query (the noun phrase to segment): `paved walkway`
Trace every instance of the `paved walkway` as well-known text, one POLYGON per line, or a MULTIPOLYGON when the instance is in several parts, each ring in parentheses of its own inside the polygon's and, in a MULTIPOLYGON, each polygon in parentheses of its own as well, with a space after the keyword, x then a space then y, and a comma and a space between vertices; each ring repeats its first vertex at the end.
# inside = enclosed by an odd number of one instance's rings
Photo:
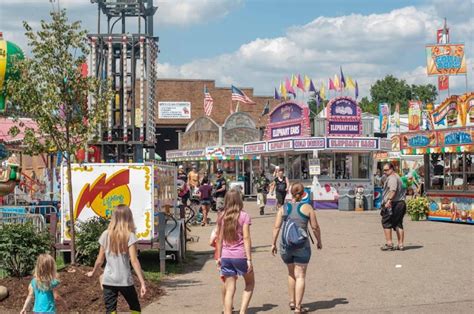
MULTIPOLYGON (((322 229, 323 251, 317 251, 313 245, 313 253, 308 270, 307 283, 304 304, 313 311, 357 312, 362 313, 405 313, 409 312, 426 313, 472 313, 474 305, 474 226, 424 221, 414 223, 405 218, 405 228, 407 235, 406 252, 382 252, 379 248, 383 241, 379 212, 366 212, 362 213, 330 211, 318 211, 317 216, 322 229)), ((157 302, 147 307, 144 313, 220 313, 221 309, 218 274, 208 242, 212 227, 194 227, 192 234, 200 240, 188 246, 196 258, 188 273, 168 278, 163 283, 166 294, 157 302)), ((251 233, 254 251, 253 255, 256 279, 256 286, 249 313, 288 313, 286 279, 286 268, 279 257, 273 257, 270 253, 271 235, 275 214, 271 213, 259 217, 255 203, 246 203, 246 208, 252 217, 251 233)), ((240 279, 234 307, 239 308, 242 280, 240 279)))

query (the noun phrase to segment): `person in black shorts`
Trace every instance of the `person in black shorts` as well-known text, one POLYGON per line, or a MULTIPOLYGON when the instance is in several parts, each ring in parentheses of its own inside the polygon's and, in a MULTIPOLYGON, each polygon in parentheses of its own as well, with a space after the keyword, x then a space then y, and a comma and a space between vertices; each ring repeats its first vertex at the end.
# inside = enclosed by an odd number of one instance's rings
POLYGON ((290 186, 288 178, 284 176, 284 170, 283 168, 279 168, 277 172, 277 176, 272 183, 271 189, 271 193, 275 192, 275 194, 277 201, 277 209, 278 209, 283 206, 286 196, 290 186))
POLYGON ((223 170, 219 168, 216 172, 216 176, 217 178, 214 186, 215 192, 214 196, 216 199, 216 208, 219 212, 223 210, 224 208, 224 198, 226 194, 227 188, 226 181, 224 177, 223 176, 223 170))
POLYGON ((203 212, 203 220, 201 225, 204 226, 207 224, 207 220, 209 209, 211 204, 212 192, 212 187, 209 183, 208 177, 204 177, 198 190, 198 194, 200 198, 201 207, 203 212))
POLYGON ((403 189, 402 182, 398 174, 395 172, 393 164, 389 163, 386 163, 383 168, 384 173, 386 177, 383 188, 383 201, 381 213, 382 218, 381 220, 384 231, 386 242, 381 248, 381 250, 386 251, 397 249, 400 250, 404 250, 404 238, 403 219, 406 212, 405 194, 405 190, 403 189), (397 247, 393 246, 392 237, 392 229, 397 233, 398 245, 397 247))

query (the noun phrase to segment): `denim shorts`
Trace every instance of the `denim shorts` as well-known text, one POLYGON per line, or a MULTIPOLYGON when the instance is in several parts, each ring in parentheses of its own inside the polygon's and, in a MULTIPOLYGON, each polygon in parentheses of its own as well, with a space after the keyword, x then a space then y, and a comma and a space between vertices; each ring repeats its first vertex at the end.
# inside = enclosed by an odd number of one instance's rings
POLYGON ((310 260, 311 254, 311 249, 309 246, 300 249, 292 250, 287 250, 281 253, 281 257, 285 264, 308 264, 310 260))
POLYGON ((211 205, 211 199, 203 199, 200 201, 201 205, 211 205))
POLYGON ((242 276, 246 274, 247 274, 248 270, 247 259, 245 258, 222 258, 221 261, 221 275, 225 277, 231 277, 239 275, 242 276))

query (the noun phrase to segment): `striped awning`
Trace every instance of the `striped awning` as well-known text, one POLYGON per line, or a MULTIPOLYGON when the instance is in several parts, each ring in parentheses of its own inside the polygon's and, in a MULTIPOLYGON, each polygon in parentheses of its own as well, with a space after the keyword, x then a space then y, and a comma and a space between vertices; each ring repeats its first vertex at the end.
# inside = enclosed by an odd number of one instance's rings
POLYGON ((402 154, 411 155, 420 155, 434 153, 453 153, 470 152, 474 152, 474 145, 460 145, 458 146, 433 147, 429 148, 430 147, 418 148, 410 148, 402 149, 402 154))

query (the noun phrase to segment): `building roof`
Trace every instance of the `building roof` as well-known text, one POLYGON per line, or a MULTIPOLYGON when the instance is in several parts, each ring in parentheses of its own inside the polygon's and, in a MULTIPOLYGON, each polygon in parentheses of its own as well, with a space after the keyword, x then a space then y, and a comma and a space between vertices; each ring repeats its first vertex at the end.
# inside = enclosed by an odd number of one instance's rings
POLYGON ((12 144, 20 142, 24 139, 24 133, 25 127, 32 128, 37 130, 37 124, 31 119, 25 118, 21 118, 15 121, 11 118, 0 117, 0 142, 7 144, 12 144), (9 134, 9 130, 16 125, 20 129, 20 133, 14 137, 9 134))

